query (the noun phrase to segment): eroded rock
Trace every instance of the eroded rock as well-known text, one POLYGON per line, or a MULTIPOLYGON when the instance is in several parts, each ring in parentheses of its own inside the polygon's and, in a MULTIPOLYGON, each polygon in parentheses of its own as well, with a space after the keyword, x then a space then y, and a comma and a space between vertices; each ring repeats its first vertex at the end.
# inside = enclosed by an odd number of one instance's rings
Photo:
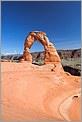
POLYGON ((41 43, 44 47, 45 52, 44 61, 45 64, 50 63, 60 62, 60 58, 53 44, 51 43, 46 35, 46 33, 38 31, 32 31, 34 32, 30 32, 26 39, 24 44, 24 48, 23 59, 28 62, 32 62, 32 57, 29 51, 29 49, 30 49, 32 45, 36 40, 41 43))

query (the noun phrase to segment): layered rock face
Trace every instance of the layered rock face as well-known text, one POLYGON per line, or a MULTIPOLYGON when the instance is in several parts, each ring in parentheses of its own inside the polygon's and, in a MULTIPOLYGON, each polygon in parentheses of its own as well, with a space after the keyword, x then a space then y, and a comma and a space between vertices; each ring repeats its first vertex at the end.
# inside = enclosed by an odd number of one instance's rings
POLYGON ((60 59, 58 54, 53 44, 51 43, 46 35, 46 33, 37 31, 32 31, 34 32, 30 32, 26 39, 24 44, 24 48, 23 59, 21 59, 28 62, 32 62, 32 57, 29 51, 29 49, 30 49, 32 45, 36 40, 44 46, 45 53, 44 62, 45 64, 50 63, 60 62, 60 59))

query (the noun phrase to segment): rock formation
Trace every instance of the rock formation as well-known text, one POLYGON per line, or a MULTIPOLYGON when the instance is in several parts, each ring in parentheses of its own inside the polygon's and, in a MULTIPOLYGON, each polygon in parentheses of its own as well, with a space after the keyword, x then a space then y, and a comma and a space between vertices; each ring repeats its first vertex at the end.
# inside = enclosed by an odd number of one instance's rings
POLYGON ((32 31, 34 32, 30 32, 26 39, 24 44, 24 48, 23 59, 21 61, 23 60, 28 62, 32 62, 32 56, 29 51, 29 49, 30 49, 32 45, 36 40, 44 46, 45 53, 44 62, 46 64, 51 63, 60 62, 60 59, 58 54, 53 44, 51 43, 46 35, 46 33, 37 31, 32 31))
POLYGON ((81 116, 81 78, 77 76, 73 76, 68 73, 63 71, 61 64, 62 63, 48 64, 44 65, 40 67, 41 66, 34 65, 30 63, 30 64, 26 62, 27 63, 5 62, 1 62, 1 75, 2 73, 1 82, 1 108, 2 112, 1 116, 1 120, 5 122, 7 120, 17 120, 15 121, 24 120, 28 121, 39 120, 44 120, 47 122, 49 122, 45 120, 52 120, 56 121, 56 120, 61 122, 60 120, 68 121, 75 120, 79 120, 80 122, 81 116))

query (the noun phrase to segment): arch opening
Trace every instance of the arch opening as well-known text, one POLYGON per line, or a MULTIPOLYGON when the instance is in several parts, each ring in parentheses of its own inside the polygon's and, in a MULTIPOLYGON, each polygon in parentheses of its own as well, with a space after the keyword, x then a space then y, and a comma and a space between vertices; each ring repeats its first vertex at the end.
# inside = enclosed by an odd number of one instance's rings
POLYGON ((43 45, 45 54, 44 58, 44 62, 45 64, 50 63, 60 62, 60 59, 58 54, 54 46, 50 41, 46 35, 46 33, 38 31, 32 31, 34 32, 30 32, 26 38, 24 45, 24 48, 23 59, 21 60, 26 61, 32 63, 32 56, 29 51, 33 44, 36 40, 43 45))
POLYGON ((32 45, 29 51, 31 52, 29 53, 38 52, 43 52, 45 50, 43 45, 42 44, 37 41, 39 40, 35 40, 35 41, 32 45))
POLYGON ((29 51, 32 56, 32 64, 39 65, 39 66, 44 65, 44 63, 45 51, 44 47, 40 42, 39 44, 38 40, 35 40, 35 41, 32 45, 29 51))

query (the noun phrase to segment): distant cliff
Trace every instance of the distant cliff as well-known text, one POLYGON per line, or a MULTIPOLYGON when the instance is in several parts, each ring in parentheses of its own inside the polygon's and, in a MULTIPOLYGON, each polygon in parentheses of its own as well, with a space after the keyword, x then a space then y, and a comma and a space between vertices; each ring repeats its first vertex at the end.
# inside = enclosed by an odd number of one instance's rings
MULTIPOLYGON (((74 58, 80 58, 81 56, 81 49, 77 49, 73 50, 57 50, 58 53, 61 59, 74 58)), ((35 52, 30 54, 32 54, 33 61, 36 60, 43 60, 44 58, 44 52, 35 52)))
MULTIPOLYGON (((72 75, 76 75, 80 76, 81 74, 81 49, 76 49, 74 50, 57 50, 58 53, 61 59, 62 67, 63 65, 64 70, 72 74, 72 75)), ((35 52, 31 53, 32 55, 32 63, 36 64, 37 65, 43 65, 44 63, 44 58, 45 52, 44 51, 42 52, 35 52)), ((6 60, 11 61, 17 61, 17 62, 24 56, 21 54, 16 54, 14 55, 1 55, 1 60, 4 61, 8 61, 6 60)))
MULTIPOLYGON (((80 58, 81 56, 81 49, 77 49, 73 50, 57 50, 58 53, 61 59, 74 58, 80 58)), ((2 54, 1 59, 12 60, 10 59, 16 60, 20 60, 22 58, 22 54, 17 54, 13 55, 3 55, 2 54)), ((35 52, 31 53, 32 55, 33 62, 35 60, 44 60, 44 51, 42 52, 35 52)))

